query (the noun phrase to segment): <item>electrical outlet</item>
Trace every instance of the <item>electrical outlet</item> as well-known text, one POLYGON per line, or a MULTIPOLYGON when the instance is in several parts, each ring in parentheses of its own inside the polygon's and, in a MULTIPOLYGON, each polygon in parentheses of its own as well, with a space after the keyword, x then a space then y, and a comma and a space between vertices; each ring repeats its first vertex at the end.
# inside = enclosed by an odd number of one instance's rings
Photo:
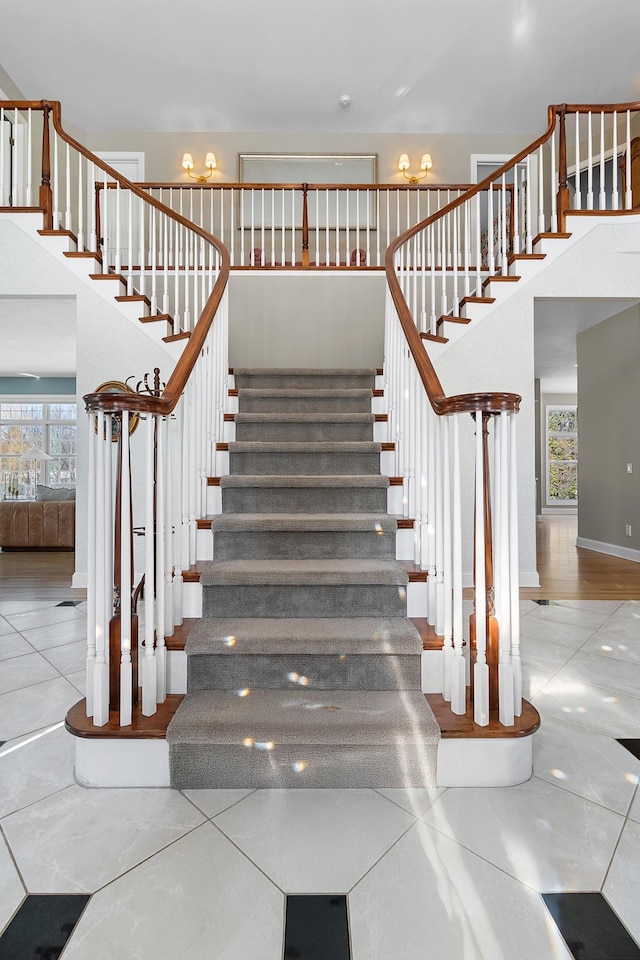
POLYGON ((628 525, 625 525, 625 535, 629 537, 633 536, 632 535, 632 528, 630 524, 626 524, 628 525))
POLYGON ((630 461, 626 465, 626 470, 627 474, 632 474, 633 472, 633 465, 630 461))

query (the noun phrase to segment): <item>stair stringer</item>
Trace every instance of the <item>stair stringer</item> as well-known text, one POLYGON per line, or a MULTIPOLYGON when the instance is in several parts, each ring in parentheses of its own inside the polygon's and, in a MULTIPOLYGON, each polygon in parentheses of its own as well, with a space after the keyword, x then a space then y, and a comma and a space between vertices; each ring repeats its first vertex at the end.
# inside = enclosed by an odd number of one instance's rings
MULTIPOLYGON (((601 213, 586 214, 582 212, 567 215, 567 231, 571 236, 545 234, 539 238, 533 252, 545 254, 543 260, 517 261, 510 266, 509 275, 518 275, 518 282, 505 283, 498 280, 483 289, 483 295, 494 299, 494 303, 472 303, 462 306, 460 314, 471 322, 465 326, 454 322, 448 323, 445 316, 442 330, 448 341, 444 343, 430 342, 427 348, 434 364, 461 339, 465 338, 470 330, 486 320, 507 303, 526 286, 537 281, 549 267, 586 239, 595 230, 607 225, 617 228, 640 222, 640 217, 634 214, 616 215, 601 213)), ((552 294, 557 297, 568 294, 552 294)))
MULTIPOLYGON (((540 585, 536 569, 535 518, 535 484, 534 307, 536 299, 586 298, 623 299, 640 298, 640 271, 637 264, 640 247, 640 215, 598 216, 568 215, 567 227, 573 234, 568 240, 551 240, 559 249, 547 257, 529 277, 513 284, 494 302, 481 321, 468 324, 458 338, 438 347, 437 355, 430 353, 446 394, 504 391, 520 394, 522 400, 517 420, 517 447, 520 580, 522 586, 534 587, 540 585)), ((473 428, 471 417, 461 418, 461 452, 463 477, 472 478, 473 428)), ((470 534, 463 545, 464 561, 463 577, 465 585, 471 585, 472 525, 465 521, 462 528, 470 534)), ((473 490, 464 487, 462 497, 468 513, 473 502, 473 490)))
POLYGON ((8 221, 14 224, 71 274, 79 279, 105 300, 125 319, 136 329, 141 330, 147 339, 158 345, 165 355, 175 364, 183 351, 186 341, 164 342, 162 338, 166 330, 166 324, 140 323, 140 317, 148 313, 148 308, 139 302, 118 302, 115 297, 126 293, 126 289, 115 276, 111 279, 92 280, 90 275, 101 272, 101 267, 96 259, 84 258, 67 258, 64 253, 76 251, 76 244, 73 238, 61 232, 57 235, 39 233, 42 226, 42 212, 36 211, 32 213, 0 212, 0 222, 8 221))

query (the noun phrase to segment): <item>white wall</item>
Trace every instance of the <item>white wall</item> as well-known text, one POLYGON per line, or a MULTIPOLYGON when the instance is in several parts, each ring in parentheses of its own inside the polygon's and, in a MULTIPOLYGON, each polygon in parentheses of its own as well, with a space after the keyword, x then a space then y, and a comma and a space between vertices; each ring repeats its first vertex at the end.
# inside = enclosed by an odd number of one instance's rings
MULTIPOLYGON (((87 517, 88 419, 84 412, 82 396, 93 391, 103 382, 109 380, 124 380, 132 375, 135 383, 156 366, 160 367, 162 379, 166 381, 175 364, 164 350, 154 343, 144 331, 125 318, 86 282, 75 275, 16 224, 8 220, 0 220, 0 296, 62 296, 75 298, 77 317, 77 361, 78 437, 76 531, 76 574, 73 582, 82 585, 87 568, 87 517)), ((137 444, 132 442, 132 476, 142 476, 143 454, 141 441, 137 444)), ((134 512, 142 509, 134 493, 134 512)))
POLYGON ((248 271, 231 274, 229 290, 229 363, 237 367, 381 367, 383 360, 384 319, 386 283, 384 274, 371 272, 333 274, 304 272, 286 273, 248 271))

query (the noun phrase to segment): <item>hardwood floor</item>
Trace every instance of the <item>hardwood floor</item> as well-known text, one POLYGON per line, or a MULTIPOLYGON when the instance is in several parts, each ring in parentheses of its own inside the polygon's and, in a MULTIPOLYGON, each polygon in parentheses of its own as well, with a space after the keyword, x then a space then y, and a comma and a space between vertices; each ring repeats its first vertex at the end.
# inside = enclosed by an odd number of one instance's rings
MULTIPOLYGON (((574 516, 546 516, 537 525, 537 559, 541 585, 538 589, 521 588, 521 598, 528 599, 640 599, 640 564, 575 547, 578 519, 574 516)), ((70 552, 33 552, 0 552, 0 598, 5 599, 47 599, 51 598, 83 600, 87 591, 70 588, 74 566, 74 554, 70 552)))
POLYGON ((71 551, 60 552, 38 551, 0 552, 0 599, 39 599, 82 600, 86 599, 86 590, 74 589, 70 587, 75 565, 75 554, 71 551))
POLYGON ((536 524, 537 538, 537 560, 541 586, 537 589, 521 588, 521 599, 640 599, 640 563, 618 558, 576 547, 577 527, 577 516, 560 515, 556 516, 546 516, 536 524))

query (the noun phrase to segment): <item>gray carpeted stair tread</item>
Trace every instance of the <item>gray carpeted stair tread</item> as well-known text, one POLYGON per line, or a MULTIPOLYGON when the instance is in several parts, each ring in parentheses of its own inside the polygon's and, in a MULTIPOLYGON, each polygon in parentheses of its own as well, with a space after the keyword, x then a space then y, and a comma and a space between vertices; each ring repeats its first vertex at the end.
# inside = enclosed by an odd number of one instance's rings
POLYGON ((254 530, 262 532, 267 531, 306 531, 372 531, 379 535, 396 533, 397 520, 391 515, 362 513, 354 514, 330 513, 307 514, 301 513, 289 514, 283 513, 265 514, 245 513, 217 514, 212 519, 212 530, 214 534, 224 531, 254 530))
POLYGON ((439 728, 423 694, 418 691, 404 691, 401 697, 394 691, 251 690, 248 695, 240 696, 235 691, 198 691, 188 696, 179 707, 167 731, 167 740, 172 747, 182 744, 215 744, 239 747, 249 738, 256 744, 273 743, 274 752, 281 745, 324 745, 334 748, 343 745, 386 745, 393 755, 402 746, 424 744, 425 740, 439 740, 439 728))
POLYGON ((364 376, 376 377, 377 371, 373 368, 266 368, 252 368, 234 367, 234 376, 285 376, 293 378, 308 376, 333 376, 337 377, 364 376))
POLYGON ((234 414, 235 423, 331 423, 342 424, 363 423, 367 424, 375 422, 375 415, 371 413, 341 413, 329 411, 325 413, 301 412, 244 413, 240 412, 234 414))
POLYGON ((407 585, 408 573, 403 565, 393 560, 342 559, 338 560, 261 560, 213 560, 206 563, 201 571, 200 582, 203 586, 227 584, 248 585, 311 585, 315 586, 353 584, 362 585, 376 584, 381 585, 407 585))
POLYGON ((422 654, 422 638, 411 621, 402 617, 389 618, 354 617, 350 618, 255 618, 208 618, 200 620, 190 632, 185 647, 188 656, 211 654, 231 655, 269 652, 278 655, 305 653, 317 653, 325 655, 384 653, 399 655, 422 654))
POLYGON ((347 388, 324 389, 302 388, 297 389, 285 387, 279 388, 238 388, 238 398, 257 399, 283 398, 290 399, 301 399, 305 398, 318 400, 338 398, 355 399, 370 399, 372 395, 372 389, 364 388, 347 388))
POLYGON ((325 453, 344 454, 358 453, 379 454, 381 450, 381 443, 371 441, 314 441, 310 442, 300 441, 233 441, 228 444, 229 453, 257 453, 290 454, 304 453, 319 454, 325 453))
POLYGON ((337 488, 344 487, 362 487, 385 488, 389 486, 389 477, 377 474, 339 475, 253 475, 229 474, 221 477, 220 483, 221 487, 235 488, 250 487, 268 488, 273 487, 321 488, 330 487, 337 488))

